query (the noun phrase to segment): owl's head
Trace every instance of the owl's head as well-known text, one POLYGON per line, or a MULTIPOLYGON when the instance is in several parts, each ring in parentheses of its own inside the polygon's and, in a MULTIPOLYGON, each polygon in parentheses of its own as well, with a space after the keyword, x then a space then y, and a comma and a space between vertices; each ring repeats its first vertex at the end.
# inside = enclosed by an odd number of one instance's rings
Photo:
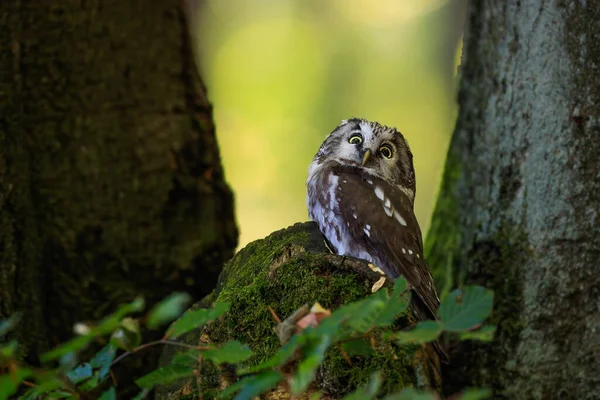
POLYGON ((414 197, 415 187, 415 176, 412 153, 406 140, 402 134, 394 128, 357 118, 342 121, 342 123, 325 139, 311 165, 311 170, 318 167, 322 163, 333 160, 344 165, 356 166, 368 173, 379 177, 413 194, 409 197, 414 197))

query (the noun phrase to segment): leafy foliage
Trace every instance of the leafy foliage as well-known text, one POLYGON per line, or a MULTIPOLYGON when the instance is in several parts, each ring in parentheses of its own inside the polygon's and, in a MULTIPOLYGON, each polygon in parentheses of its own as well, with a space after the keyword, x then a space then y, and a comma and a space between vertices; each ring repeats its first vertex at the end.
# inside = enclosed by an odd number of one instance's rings
POLYGON ((381 385, 382 381, 381 374, 379 373, 374 373, 371 377, 369 384, 364 387, 358 389, 349 395, 345 396, 343 400, 368 400, 373 399, 376 395, 381 385))
POLYGON ((491 311, 493 303, 493 292, 480 286, 469 286, 462 289, 457 289, 450 293, 440 306, 440 317, 446 331, 460 332, 475 328, 478 325, 488 316, 491 311))
MULTIPOLYGON (((375 337, 401 346, 407 344, 422 344, 436 340, 445 332, 463 340, 492 340, 495 330, 494 326, 482 325, 492 308, 493 293, 481 287, 470 286, 450 292, 440 305, 440 321, 423 321, 411 329, 394 333, 391 328, 397 316, 409 308, 410 292, 405 280, 400 278, 395 281, 393 291, 381 290, 360 301, 344 305, 331 313, 327 310, 325 316, 308 325, 296 324, 296 333, 270 358, 255 366, 245 366, 253 352, 245 345, 234 340, 218 345, 194 346, 170 340, 214 321, 228 311, 230 305, 216 302, 212 308, 183 311, 190 301, 187 295, 175 293, 156 305, 145 315, 138 315, 143 311, 144 301, 140 298, 121 306, 113 313, 95 325, 78 324, 75 330, 80 334, 41 356, 43 362, 59 361, 58 368, 39 368, 35 370, 21 364, 15 357, 18 344, 15 340, 0 344, 0 368, 9 372, 0 376, 0 400, 6 399, 15 394, 25 381, 31 388, 22 395, 22 399, 53 398, 78 399, 82 393, 96 389, 109 379, 111 368, 122 359, 150 346, 159 345, 176 345, 185 350, 173 356, 171 363, 135 380, 141 390, 135 399, 144 399, 153 387, 184 379, 196 374, 198 364, 209 361, 215 365, 228 364, 234 366, 239 377, 237 381, 218 394, 218 398, 250 399, 274 387, 284 380, 289 391, 296 396, 305 392, 312 383, 328 349, 352 355, 369 355, 373 353, 372 343, 375 337), (142 325, 154 330, 178 318, 167 330, 163 339, 152 343, 140 344, 142 325), (78 354, 94 341, 108 336, 111 340, 89 360, 78 364, 78 354), (125 350, 116 358, 118 349, 125 350)), ((367 385, 346 396, 346 400, 377 398, 384 379, 380 373, 374 373, 367 385)), ((400 392, 387 395, 385 400, 434 399, 436 394, 406 389, 400 392)), ((456 398, 466 400, 487 399, 490 391, 479 389, 467 389, 456 398)), ((104 400, 117 399, 115 387, 106 385, 99 398, 104 400)), ((6 333, 19 322, 17 317, 0 322, 0 333, 6 333)), ((317 393, 312 396, 316 399, 321 395, 317 393)))
POLYGON ((225 303, 215 303, 215 305, 210 309, 189 310, 183 316, 174 323, 169 330, 170 336, 172 338, 176 338, 200 326, 202 326, 216 319, 227 312, 229 308, 229 305, 225 303))
POLYGON ((78 336, 67 342, 40 356, 42 362, 48 362, 59 358, 69 353, 79 352, 85 349, 94 339, 114 332, 121 324, 123 318, 129 314, 143 310, 145 301, 141 298, 137 298, 130 303, 120 306, 118 310, 102 321, 96 327, 90 327, 89 331, 82 335, 78 336))
POLYGON ((181 315, 181 314, 190 303, 192 299, 189 294, 181 292, 175 292, 162 301, 155 305, 148 315, 147 322, 147 326, 151 329, 155 329, 163 325, 172 321, 181 315))
POLYGON ((172 382, 179 379, 187 377, 193 374, 193 370, 189 367, 185 365, 172 364, 157 369, 141 378, 136 380, 136 384, 143 389, 150 389, 155 386, 161 384, 172 382))
POLYGON ((443 325, 436 321, 423 321, 418 324, 412 330, 399 332, 389 335, 393 338, 400 344, 406 343, 419 344, 430 342, 437 339, 443 331, 443 325))

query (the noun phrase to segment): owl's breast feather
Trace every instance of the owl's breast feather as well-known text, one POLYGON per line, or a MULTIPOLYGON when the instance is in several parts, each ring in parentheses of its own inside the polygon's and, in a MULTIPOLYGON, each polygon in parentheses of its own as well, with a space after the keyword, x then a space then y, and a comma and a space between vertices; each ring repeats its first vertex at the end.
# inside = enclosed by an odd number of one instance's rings
MULTIPOLYGON (((309 214, 310 218, 317 223, 321 232, 326 238, 335 253, 339 255, 345 255, 363 259, 373 263, 377 262, 367 250, 366 243, 360 243, 360 238, 354 238, 351 234, 349 228, 351 221, 345 221, 340 210, 340 201, 339 192, 341 192, 340 177, 333 171, 327 168, 319 168, 310 176, 307 182, 307 189, 308 195, 307 199, 309 214)), ((368 231, 364 234, 368 235, 368 231)))

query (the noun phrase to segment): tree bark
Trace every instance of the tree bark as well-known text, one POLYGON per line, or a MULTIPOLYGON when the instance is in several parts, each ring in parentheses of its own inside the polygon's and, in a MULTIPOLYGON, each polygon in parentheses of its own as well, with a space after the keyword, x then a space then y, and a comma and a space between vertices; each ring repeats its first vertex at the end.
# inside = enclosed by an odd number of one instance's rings
POLYGON ((455 350, 446 378, 448 393, 469 385, 484 385, 493 388, 495 398, 526 399, 595 399, 600 385, 600 276, 598 266, 600 239, 598 234, 600 194, 600 10, 595 2, 499 1, 470 1, 459 98, 460 112, 448 155, 445 176, 428 241, 428 258, 437 270, 444 269, 449 259, 458 283, 479 283, 494 289, 496 297, 492 320, 498 327, 494 342, 489 345, 459 344, 455 350))
POLYGON ((4 0, 0 2, 0 174, 0 318, 22 310, 24 314, 18 335, 29 362, 36 362, 39 353, 71 336, 73 322, 99 319, 120 304, 142 293, 150 305, 174 290, 186 290, 199 299, 212 290, 224 261, 232 256, 237 241, 232 194, 224 181, 212 120, 212 112, 202 82, 198 79, 184 15, 177 0, 98 0, 89 2, 48 0, 4 0))

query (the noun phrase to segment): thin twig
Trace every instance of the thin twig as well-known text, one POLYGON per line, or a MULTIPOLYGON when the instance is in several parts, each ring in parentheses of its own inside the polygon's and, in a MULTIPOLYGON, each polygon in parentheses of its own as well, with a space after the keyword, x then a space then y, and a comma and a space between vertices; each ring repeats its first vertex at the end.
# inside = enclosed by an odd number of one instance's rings
POLYGON ((116 377, 113 372, 113 371, 109 369, 109 374, 113 383, 114 386, 117 387, 117 381, 116 377))
POLYGON ((346 361, 351 368, 353 366, 352 362, 350 358, 346 352, 343 348, 341 344, 340 343, 339 348, 343 357, 346 361))
POLYGON ((281 319, 280 318, 273 309, 272 307, 268 306, 267 307, 274 319, 278 324, 281 323, 281 319))
POLYGON ((163 337, 162 340, 167 340, 169 338, 173 331, 173 329, 171 329, 167 331, 163 337))

